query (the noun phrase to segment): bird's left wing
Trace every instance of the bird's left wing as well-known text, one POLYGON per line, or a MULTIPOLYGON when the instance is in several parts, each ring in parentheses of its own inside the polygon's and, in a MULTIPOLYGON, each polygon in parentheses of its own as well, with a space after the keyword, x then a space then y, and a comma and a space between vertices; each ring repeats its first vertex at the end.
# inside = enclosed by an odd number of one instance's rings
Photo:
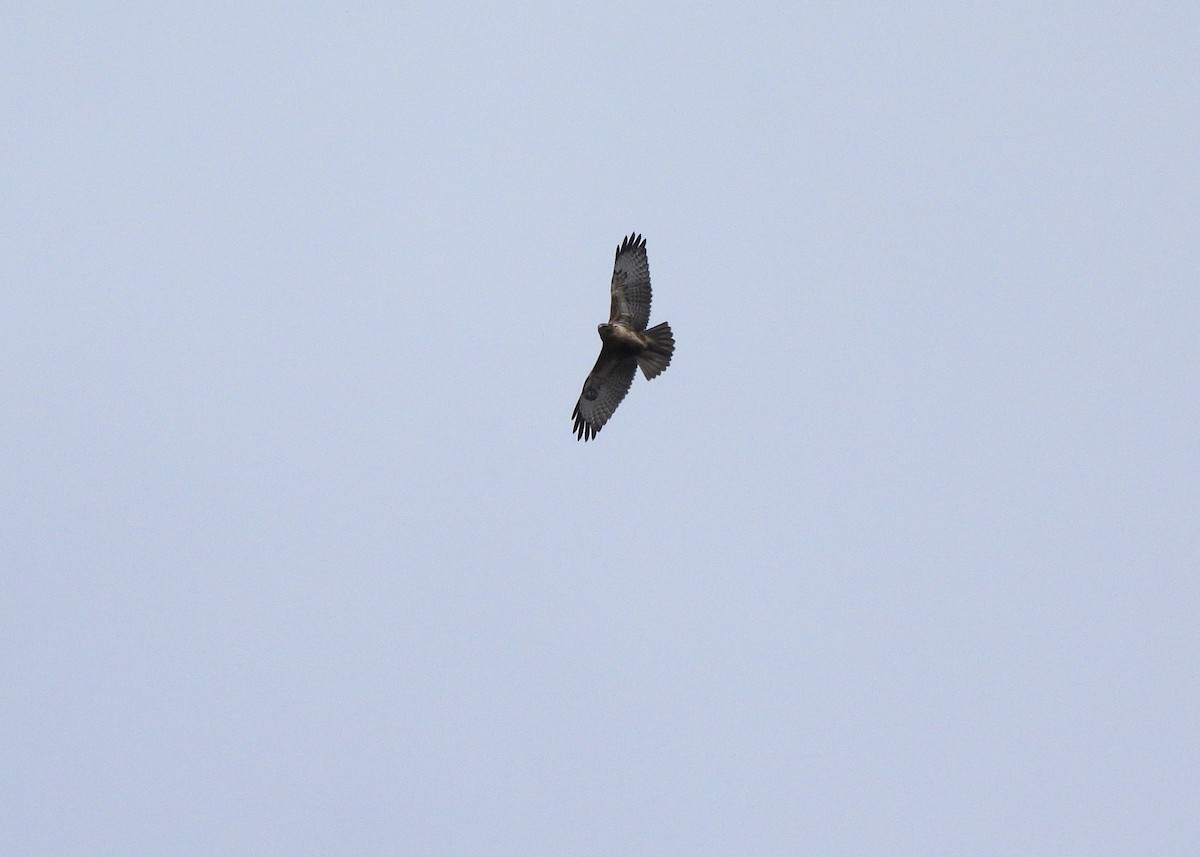
POLYGON ((637 234, 631 234, 617 247, 611 286, 610 323, 621 322, 636 330, 645 330, 649 321, 652 295, 645 239, 637 234))

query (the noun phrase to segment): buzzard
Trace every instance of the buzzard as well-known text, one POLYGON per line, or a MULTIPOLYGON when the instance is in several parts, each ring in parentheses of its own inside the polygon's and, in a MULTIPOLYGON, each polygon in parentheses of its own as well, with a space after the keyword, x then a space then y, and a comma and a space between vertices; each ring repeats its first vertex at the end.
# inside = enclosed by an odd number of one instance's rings
POLYGON ((609 322, 597 326, 602 345, 599 357, 585 383, 572 415, 577 438, 586 441, 594 438, 626 395, 639 366, 648 381, 665 371, 671 360, 675 345, 670 327, 665 321, 647 330, 651 304, 651 287, 645 240, 639 234, 631 234, 617 247, 611 286, 611 305, 609 322))

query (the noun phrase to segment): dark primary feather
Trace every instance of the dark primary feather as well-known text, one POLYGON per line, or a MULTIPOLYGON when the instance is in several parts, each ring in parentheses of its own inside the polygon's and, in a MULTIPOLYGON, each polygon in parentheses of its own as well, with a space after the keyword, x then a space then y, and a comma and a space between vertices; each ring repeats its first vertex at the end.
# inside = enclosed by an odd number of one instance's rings
POLYGON ((610 323, 619 321, 638 331, 645 330, 649 320, 652 296, 645 240, 642 236, 634 233, 624 239, 616 250, 611 287, 610 323))

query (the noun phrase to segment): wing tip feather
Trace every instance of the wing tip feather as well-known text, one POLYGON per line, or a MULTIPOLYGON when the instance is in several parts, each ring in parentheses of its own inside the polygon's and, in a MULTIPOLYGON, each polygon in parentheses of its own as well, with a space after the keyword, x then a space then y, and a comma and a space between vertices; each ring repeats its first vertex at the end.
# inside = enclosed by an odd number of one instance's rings
POLYGON ((624 252, 631 250, 644 250, 646 245, 646 241, 642 235, 636 231, 632 231, 629 235, 625 237, 616 249, 614 260, 620 256, 624 252))

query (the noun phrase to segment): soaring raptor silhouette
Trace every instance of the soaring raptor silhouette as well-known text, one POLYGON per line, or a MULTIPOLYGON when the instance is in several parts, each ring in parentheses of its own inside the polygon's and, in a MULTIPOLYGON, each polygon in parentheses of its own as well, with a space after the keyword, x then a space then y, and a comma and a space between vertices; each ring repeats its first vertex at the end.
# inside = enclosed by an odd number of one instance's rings
POLYGON ((648 381, 665 371, 671 360, 675 345, 670 327, 665 321, 647 330, 651 304, 651 287, 645 240, 639 234, 631 234, 617 247, 611 286, 611 305, 609 322, 597 326, 602 345, 599 357, 585 383, 572 415, 577 438, 586 441, 595 437, 627 394, 639 366, 648 381))

